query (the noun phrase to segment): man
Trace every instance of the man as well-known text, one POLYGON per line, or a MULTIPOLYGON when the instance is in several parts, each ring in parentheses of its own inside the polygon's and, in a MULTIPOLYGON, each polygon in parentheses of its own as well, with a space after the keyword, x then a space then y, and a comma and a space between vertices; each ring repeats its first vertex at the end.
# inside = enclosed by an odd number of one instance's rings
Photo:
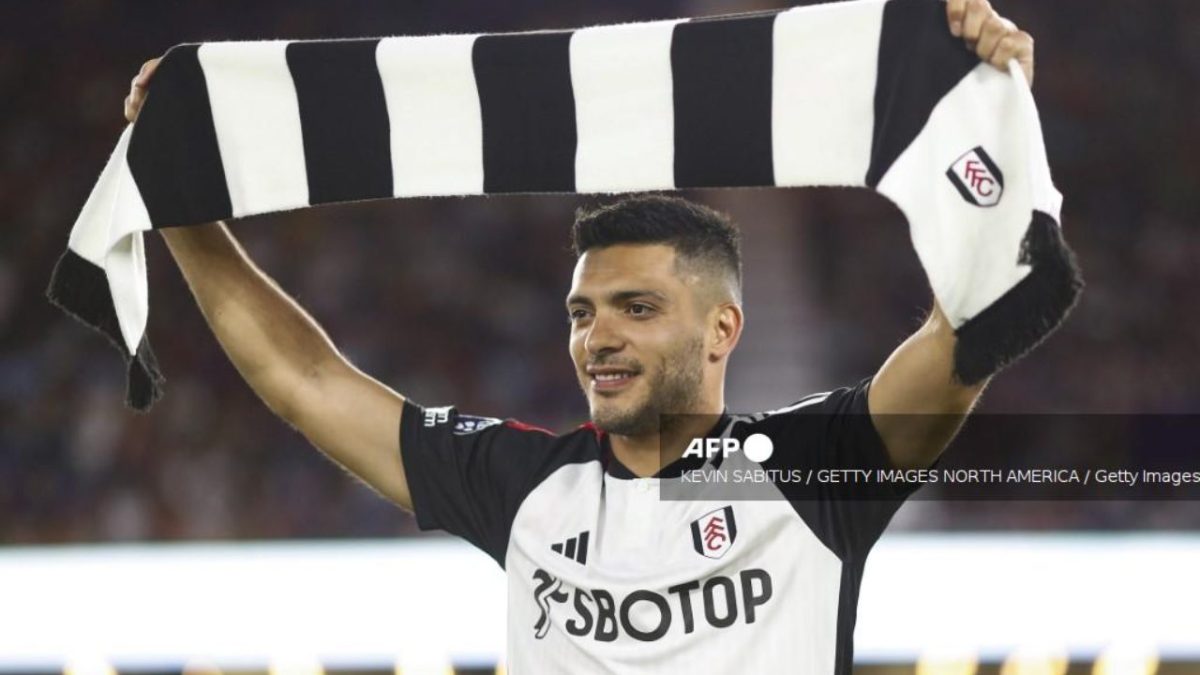
MULTIPOLYGON (((566 303, 572 361, 590 408, 591 422, 560 436, 517 422, 463 415, 452 407, 426 408, 408 400, 350 365, 311 318, 250 261, 222 223, 161 231, 212 329, 240 373, 269 407, 329 456, 399 506, 414 511, 421 527, 447 529, 491 554, 509 573, 509 668, 521 672, 653 671, 849 673, 858 590, 866 555, 911 487, 822 481, 815 486, 789 480, 796 468, 920 469, 935 462, 986 384, 964 386, 953 377, 954 333, 936 303, 924 325, 895 350, 875 375, 853 386, 803 398, 785 409, 740 418, 725 414, 724 381, 727 362, 742 333, 740 245, 734 225, 711 209, 670 197, 636 197, 578 215, 572 238, 578 258, 566 303), (659 489, 693 467, 718 465, 683 456, 688 439, 697 435, 743 440, 757 433, 773 439, 776 452, 751 462, 744 453, 727 461, 748 469, 767 469, 775 499, 748 501, 713 499, 665 500, 659 489), (708 414, 667 423, 667 413, 708 414)), ((981 0, 948 0, 949 29, 984 60, 1000 68, 1015 57, 1033 82, 1033 41, 981 0)), ((144 65, 125 104, 130 122, 141 108, 156 60, 144 65)))

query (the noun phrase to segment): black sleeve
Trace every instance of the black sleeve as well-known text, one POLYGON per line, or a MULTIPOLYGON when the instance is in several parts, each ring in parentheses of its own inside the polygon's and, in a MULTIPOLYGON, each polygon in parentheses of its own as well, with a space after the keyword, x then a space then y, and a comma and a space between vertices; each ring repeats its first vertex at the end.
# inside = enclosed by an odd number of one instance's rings
POLYGON ((463 415, 451 406, 427 408, 405 400, 400 428, 401 456, 418 526, 423 530, 440 529, 461 537, 490 555, 503 567, 512 522, 518 507, 530 490, 557 437, 548 431, 511 420, 463 415))
POLYGON ((853 387, 845 387, 804 399, 759 423, 775 443, 775 452, 762 466, 768 469, 779 469, 779 476, 804 476, 806 480, 780 481, 777 485, 817 535, 840 556, 865 554, 880 536, 901 504, 921 484, 881 481, 877 471, 894 468, 869 414, 867 396, 871 378, 866 378, 853 387), (866 479, 840 482, 821 481, 807 472, 821 469, 866 470, 871 474, 866 479))

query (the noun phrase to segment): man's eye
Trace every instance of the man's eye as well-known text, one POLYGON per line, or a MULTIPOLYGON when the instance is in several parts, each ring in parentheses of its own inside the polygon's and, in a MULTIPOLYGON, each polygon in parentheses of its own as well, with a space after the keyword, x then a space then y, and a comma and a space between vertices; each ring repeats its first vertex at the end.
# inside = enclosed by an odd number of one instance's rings
POLYGON ((630 306, 628 311, 635 316, 646 316, 653 312, 653 308, 648 305, 638 303, 630 306))
POLYGON ((577 309, 569 312, 568 318, 570 323, 572 322, 585 317, 586 315, 586 311, 581 309, 577 309))

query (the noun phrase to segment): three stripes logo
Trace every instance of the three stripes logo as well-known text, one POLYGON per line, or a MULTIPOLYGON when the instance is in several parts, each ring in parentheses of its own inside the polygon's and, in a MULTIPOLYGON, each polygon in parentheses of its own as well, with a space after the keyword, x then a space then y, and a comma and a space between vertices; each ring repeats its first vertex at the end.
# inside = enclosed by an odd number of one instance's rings
POLYGON ((732 506, 727 506, 708 513, 691 523, 691 530, 694 548, 696 552, 708 558, 719 559, 730 549, 736 539, 737 529, 732 506))
POLYGON ((958 158, 947 171, 946 175, 963 198, 969 203, 982 207, 990 207, 998 203, 1003 193, 1004 183, 1003 174, 994 161, 981 146, 977 146, 958 158))
POLYGON ((570 537, 563 542, 553 543, 550 550, 563 555, 581 565, 586 565, 589 537, 590 531, 584 531, 574 537, 570 537))

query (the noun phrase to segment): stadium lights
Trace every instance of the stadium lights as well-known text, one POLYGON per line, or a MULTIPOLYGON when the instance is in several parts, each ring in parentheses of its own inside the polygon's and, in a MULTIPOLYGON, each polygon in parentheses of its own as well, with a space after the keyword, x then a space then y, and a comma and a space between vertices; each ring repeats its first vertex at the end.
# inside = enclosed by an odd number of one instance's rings
POLYGON ((1113 644, 1102 653, 1095 663, 1093 670, 1093 675, 1154 675, 1158 672, 1159 661, 1158 656, 1152 648, 1146 645, 1133 644, 1127 642, 1113 644))
POLYGON ((107 661, 96 656, 89 657, 76 657, 68 661, 63 670, 63 675, 117 675, 115 668, 107 661))
POLYGON ((314 658, 306 657, 288 656, 288 657, 273 659, 270 664, 267 675, 325 675, 325 670, 321 663, 314 658))
POLYGON ((922 656, 917 662, 914 675, 976 675, 978 668, 978 659, 975 654, 961 651, 962 650, 931 650, 922 656))
POLYGON ((1023 648, 1015 651, 1005 660, 1000 670, 1000 675, 1065 675, 1069 664, 1069 660, 1065 650, 1057 649, 1029 648, 1023 648))

